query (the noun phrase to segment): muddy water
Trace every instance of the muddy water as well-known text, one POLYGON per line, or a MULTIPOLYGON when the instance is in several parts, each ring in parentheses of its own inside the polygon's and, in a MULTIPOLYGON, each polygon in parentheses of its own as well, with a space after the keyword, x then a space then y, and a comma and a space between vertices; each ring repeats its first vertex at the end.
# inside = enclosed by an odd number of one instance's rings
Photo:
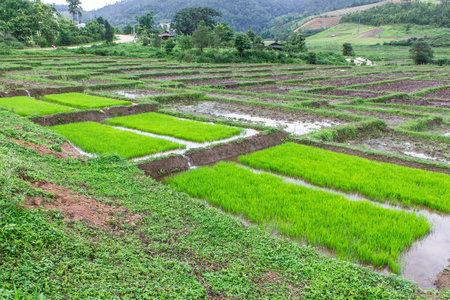
POLYGON ((404 151, 406 152, 402 152, 406 155, 417 158, 428 160, 437 161, 441 162, 448 163, 450 164, 450 160, 448 160, 441 158, 432 157, 422 153, 415 152, 409 151, 404 151))
POLYGON ((131 99, 133 99, 151 96, 165 94, 168 92, 153 90, 118 90, 116 91, 111 91, 111 93, 131 99))
POLYGON ((308 122, 274 119, 262 117, 241 113, 236 113, 215 107, 215 102, 205 101, 204 102, 200 102, 190 105, 177 104, 170 107, 172 109, 185 112, 193 112, 218 116, 227 118, 259 124, 270 127, 282 128, 285 131, 297 135, 302 135, 341 124, 331 121, 314 121, 308 122))

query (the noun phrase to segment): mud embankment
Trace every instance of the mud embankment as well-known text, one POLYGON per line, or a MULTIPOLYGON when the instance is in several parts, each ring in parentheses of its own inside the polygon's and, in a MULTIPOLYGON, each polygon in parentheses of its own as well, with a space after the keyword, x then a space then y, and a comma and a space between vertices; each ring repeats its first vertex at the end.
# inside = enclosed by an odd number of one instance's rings
POLYGON ((46 116, 41 116, 33 120, 33 122, 42 126, 50 126, 80 122, 92 121, 97 122, 110 118, 115 117, 131 115, 144 113, 149 112, 153 112, 157 110, 157 106, 154 104, 139 104, 141 105, 121 106, 106 108, 102 110, 91 110, 81 111, 69 113, 63 113, 46 116))
POLYGON ((73 93, 75 92, 80 93, 84 92, 85 88, 80 86, 76 86, 78 87, 69 87, 51 88, 39 89, 19 90, 15 90, 8 92, 0 92, 0 98, 7 97, 27 96, 34 97, 38 97, 46 95, 54 94, 67 93, 73 93))
POLYGON ((275 133, 259 134, 248 138, 236 140, 225 144, 219 144, 205 148, 197 149, 182 156, 183 155, 172 156, 138 165, 141 170, 144 170, 146 175, 155 178, 167 175, 171 173, 187 170, 193 166, 203 166, 233 157, 249 153, 282 144, 284 140, 288 138, 288 134, 284 132, 273 132, 275 133))

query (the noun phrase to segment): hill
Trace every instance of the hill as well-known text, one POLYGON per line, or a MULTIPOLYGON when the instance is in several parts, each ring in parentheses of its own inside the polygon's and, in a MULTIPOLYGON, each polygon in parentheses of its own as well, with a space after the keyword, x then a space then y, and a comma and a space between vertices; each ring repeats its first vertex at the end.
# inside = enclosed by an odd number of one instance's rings
POLYGON ((91 12, 93 16, 103 16, 107 19, 115 26, 123 26, 132 22, 131 14, 136 14, 141 15, 150 11, 155 11, 155 21, 167 21, 171 20, 175 13, 187 7, 194 7, 207 6, 215 9, 223 15, 220 21, 228 22, 233 29, 239 31, 245 31, 250 28, 258 32, 268 28, 272 20, 278 17, 289 14, 294 14, 296 18, 335 9, 376 2, 378 0, 324 0, 320 1, 306 0, 252 0, 246 1, 230 0, 225 2, 218 0, 193 0, 189 1, 175 0, 123 0, 120 2, 109 5, 97 10, 91 12))

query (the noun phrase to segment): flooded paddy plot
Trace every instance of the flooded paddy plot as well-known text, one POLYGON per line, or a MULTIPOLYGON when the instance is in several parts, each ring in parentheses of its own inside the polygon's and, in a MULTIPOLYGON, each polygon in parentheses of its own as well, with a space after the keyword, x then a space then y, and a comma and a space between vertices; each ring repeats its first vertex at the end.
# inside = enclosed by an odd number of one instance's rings
POLYGON ((401 92, 405 93, 413 93, 428 88, 438 87, 447 84, 447 82, 441 81, 436 81, 414 80, 404 80, 406 81, 401 81, 381 84, 362 87, 357 88, 362 90, 379 91, 401 92))
POLYGON ((270 84, 266 85, 256 85, 232 88, 233 90, 245 92, 259 93, 276 94, 289 94, 294 91, 298 91, 310 89, 313 87, 311 86, 306 86, 298 84, 294 85, 283 85, 273 84, 270 84))
POLYGON ((270 108, 239 104, 221 102, 205 101, 185 104, 171 104, 166 107, 172 110, 199 114, 209 116, 217 116, 242 122, 249 123, 259 124, 270 127, 280 128, 290 133, 297 135, 302 135, 325 128, 346 124, 351 121, 331 117, 316 115, 297 110, 285 110, 278 108, 270 108))
POLYGON ((148 89, 138 88, 140 89, 131 89, 111 90, 103 91, 109 93, 110 93, 114 95, 122 96, 126 98, 133 99, 141 98, 160 95, 169 94, 170 92, 164 90, 148 89))
POLYGON ((358 140, 353 140, 346 142, 350 145, 355 146, 363 151, 368 150, 409 157, 410 158, 417 158, 425 160, 445 163, 450 165, 450 146, 448 143, 421 138, 412 137, 398 133, 392 132, 384 135, 374 136, 368 139, 366 138, 358 140))

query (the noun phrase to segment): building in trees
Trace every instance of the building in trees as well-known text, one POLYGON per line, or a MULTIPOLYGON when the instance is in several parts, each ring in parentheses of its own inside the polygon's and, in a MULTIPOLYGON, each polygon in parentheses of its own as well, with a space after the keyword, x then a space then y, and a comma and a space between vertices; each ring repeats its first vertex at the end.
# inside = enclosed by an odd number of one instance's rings
POLYGON ((166 30, 167 31, 164 31, 158 35, 162 40, 169 40, 169 39, 174 37, 174 33, 173 35, 170 31, 166 30))

